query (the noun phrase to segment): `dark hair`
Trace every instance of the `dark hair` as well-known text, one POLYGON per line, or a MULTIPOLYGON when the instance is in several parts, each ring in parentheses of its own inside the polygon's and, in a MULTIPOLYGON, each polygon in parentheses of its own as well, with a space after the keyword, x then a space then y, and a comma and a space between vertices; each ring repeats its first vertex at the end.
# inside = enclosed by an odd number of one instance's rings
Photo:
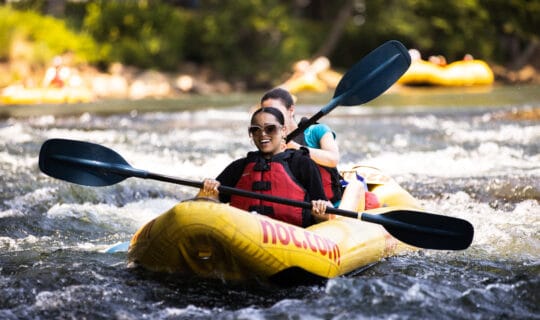
POLYGON ((253 123, 254 119, 258 114, 263 112, 271 114, 277 119, 280 124, 280 125, 284 125, 284 117, 282 113, 279 109, 272 107, 267 107, 265 108, 260 108, 255 111, 252 115, 251 119, 251 123, 253 123))
POLYGON ((266 92, 261 99, 261 104, 265 101, 269 99, 274 99, 281 100, 287 109, 290 109, 294 102, 292 95, 286 90, 282 88, 275 88, 271 90, 266 92))

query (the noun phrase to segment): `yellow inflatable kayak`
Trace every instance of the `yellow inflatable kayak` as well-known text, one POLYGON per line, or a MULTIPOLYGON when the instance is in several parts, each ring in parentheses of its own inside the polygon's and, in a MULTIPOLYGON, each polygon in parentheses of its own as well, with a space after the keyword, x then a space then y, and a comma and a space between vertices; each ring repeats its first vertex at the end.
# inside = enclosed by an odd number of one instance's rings
MULTIPOLYGON (((347 172, 343 172, 343 176, 348 177, 357 173, 365 178, 370 191, 376 194, 383 207, 359 213, 335 208, 327 208, 327 212, 338 216, 334 219, 305 228, 301 228, 266 217, 207 200, 182 202, 139 229, 130 241, 128 252, 128 260, 131 265, 139 265, 147 269, 160 272, 171 272, 183 275, 226 280, 245 280, 255 278, 266 281, 291 283, 290 279, 303 282, 309 279, 326 279, 346 274, 384 258, 416 247, 441 250, 464 250, 470 246, 474 235, 474 227, 465 220, 426 212, 420 208, 419 202, 389 177, 373 167, 358 166, 347 172)), ((150 179, 201 188, 204 183, 154 173, 131 167, 119 154, 108 148, 96 144, 73 140, 51 139, 42 144, 39 157, 39 167, 41 171, 53 177, 74 183, 90 186, 110 186, 131 177, 150 179)), ((220 192, 269 201, 310 209, 312 204, 225 186, 219 186, 220 192)))
MULTIPOLYGON (((297 280, 332 278, 343 275, 388 257, 414 248, 395 239, 380 225, 351 218, 338 216, 334 219, 305 228, 298 227, 263 216, 237 209, 226 204, 197 200, 182 202, 145 225, 137 231, 131 241, 128 253, 128 259, 131 265, 137 265, 152 271, 177 273, 182 275, 238 281, 256 278, 260 280, 274 282, 290 281, 292 276, 297 280)), ((419 202, 393 180, 375 168, 361 166, 353 169, 366 178, 370 190, 377 195, 383 207, 365 211, 372 213, 386 212, 393 208, 403 208, 420 209, 419 202)))
POLYGON ((6 88, 3 90, 0 96, 0 102, 9 105, 25 104, 60 103, 79 103, 90 102, 94 100, 94 94, 89 89, 81 87, 49 88, 27 88, 14 86, 6 88))
POLYGON ((424 60, 417 60, 412 62, 410 67, 397 82, 404 85, 422 85, 445 86, 465 86, 488 85, 494 83, 494 75, 490 67, 484 61, 480 60, 459 61, 453 62, 445 66, 441 66, 424 60))

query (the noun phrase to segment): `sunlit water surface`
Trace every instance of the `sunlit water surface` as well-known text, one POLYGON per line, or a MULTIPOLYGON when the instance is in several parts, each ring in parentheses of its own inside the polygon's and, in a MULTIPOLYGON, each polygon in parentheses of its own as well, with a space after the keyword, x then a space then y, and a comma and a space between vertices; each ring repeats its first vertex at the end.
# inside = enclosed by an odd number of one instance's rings
MULTIPOLYGON (((38 116, 0 119, 0 167, 2 172, 0 214, 0 319, 7 319, 112 319, 540 319, 540 121, 512 116, 540 108, 540 87, 512 87, 478 91, 423 89, 387 94, 361 107, 339 107, 322 120, 336 131, 342 155, 341 170, 358 163, 377 166, 391 175, 417 198, 427 210, 465 219, 473 224, 476 232, 472 246, 464 251, 454 252, 425 250, 383 260, 366 270, 311 286, 276 288, 255 283, 235 284, 154 274, 128 268, 125 253, 103 253, 108 246, 127 241, 140 226, 183 199, 192 197, 197 190, 176 185, 131 178, 114 186, 99 188, 83 187, 50 178, 39 172, 37 164, 39 147, 48 138, 78 139, 105 145, 120 153, 133 167, 194 180, 215 176, 227 163, 253 149, 246 132, 250 106, 256 103, 257 96, 245 96, 243 101, 230 101, 229 107, 214 102, 197 100, 198 109, 170 108, 174 101, 114 102, 125 106, 119 114, 106 115, 97 111, 70 116, 47 115, 41 108, 38 116), (150 105, 146 113, 139 110, 141 105, 150 105)), ((312 115, 330 99, 325 96, 299 96, 298 115, 312 115)), ((61 107, 92 110, 92 106, 66 106, 61 107)), ((189 98, 180 102, 189 106, 189 98)))

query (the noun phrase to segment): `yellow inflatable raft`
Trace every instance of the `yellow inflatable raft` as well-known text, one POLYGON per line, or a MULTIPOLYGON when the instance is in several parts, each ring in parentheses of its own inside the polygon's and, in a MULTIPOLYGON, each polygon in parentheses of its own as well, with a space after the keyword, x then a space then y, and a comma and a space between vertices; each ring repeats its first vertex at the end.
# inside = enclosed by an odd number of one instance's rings
MULTIPOLYGON (((137 231, 131 241, 128 253, 128 259, 131 265, 137 265, 152 271, 176 273, 187 276, 239 281, 257 278, 265 282, 302 281, 331 278, 346 274, 390 256, 414 248, 395 239, 380 225, 350 218, 338 216, 334 219, 304 229, 263 216, 237 209, 226 204, 197 200, 182 202, 145 225, 137 231)), ((385 212, 393 208, 420 209, 419 202, 393 180, 375 168, 360 166, 353 169, 366 178, 370 190, 376 194, 384 207, 365 211, 372 213, 385 212)))
POLYGON ((0 96, 0 101, 4 104, 12 105, 23 104, 40 104, 49 103, 49 104, 56 103, 76 103, 89 102, 94 100, 94 94, 89 89, 81 87, 49 88, 27 88, 15 86, 12 87, 8 87, 3 90, 0 96))
POLYGON ((417 60, 412 62, 410 67, 397 82, 398 84, 409 85, 422 85, 445 86, 464 86, 489 85, 493 83, 494 77, 492 70, 484 61, 480 60, 458 61, 451 63, 446 66, 442 66, 423 60, 417 60))
POLYGON ((279 86, 287 90, 293 94, 296 94, 300 92, 326 92, 330 89, 335 89, 337 86, 343 75, 335 71, 330 68, 330 61, 325 57, 319 57, 312 62, 306 60, 302 60, 296 63, 294 67, 294 74, 289 79, 279 86))

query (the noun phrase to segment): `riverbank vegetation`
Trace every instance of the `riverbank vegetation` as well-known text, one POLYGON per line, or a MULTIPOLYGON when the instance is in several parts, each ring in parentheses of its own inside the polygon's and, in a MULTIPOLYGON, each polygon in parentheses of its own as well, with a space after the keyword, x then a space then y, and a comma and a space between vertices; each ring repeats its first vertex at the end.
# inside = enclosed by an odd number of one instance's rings
POLYGON ((499 75, 529 66, 540 68, 540 40, 537 32, 540 28, 540 3, 536 1, 518 0, 514 1, 490 0, 449 1, 407 0, 400 1, 366 0, 311 1, 251 0, 221 1, 217 0, 121 1, 90 0, 86 1, 21 0, 17 1, 4 1, 0 9, 0 60, 1 65, 0 87, 41 74, 56 55, 71 53, 73 64, 79 67, 107 71, 116 64, 144 70, 151 69, 163 72, 205 73, 210 78, 226 79, 230 83, 237 83, 236 88, 254 89, 271 87, 285 80, 298 60, 326 56, 330 59, 333 68, 344 70, 387 39, 398 39, 408 47, 419 49, 425 57, 432 55, 445 55, 448 61, 460 60, 466 53, 486 61, 492 66, 505 68, 499 75))

